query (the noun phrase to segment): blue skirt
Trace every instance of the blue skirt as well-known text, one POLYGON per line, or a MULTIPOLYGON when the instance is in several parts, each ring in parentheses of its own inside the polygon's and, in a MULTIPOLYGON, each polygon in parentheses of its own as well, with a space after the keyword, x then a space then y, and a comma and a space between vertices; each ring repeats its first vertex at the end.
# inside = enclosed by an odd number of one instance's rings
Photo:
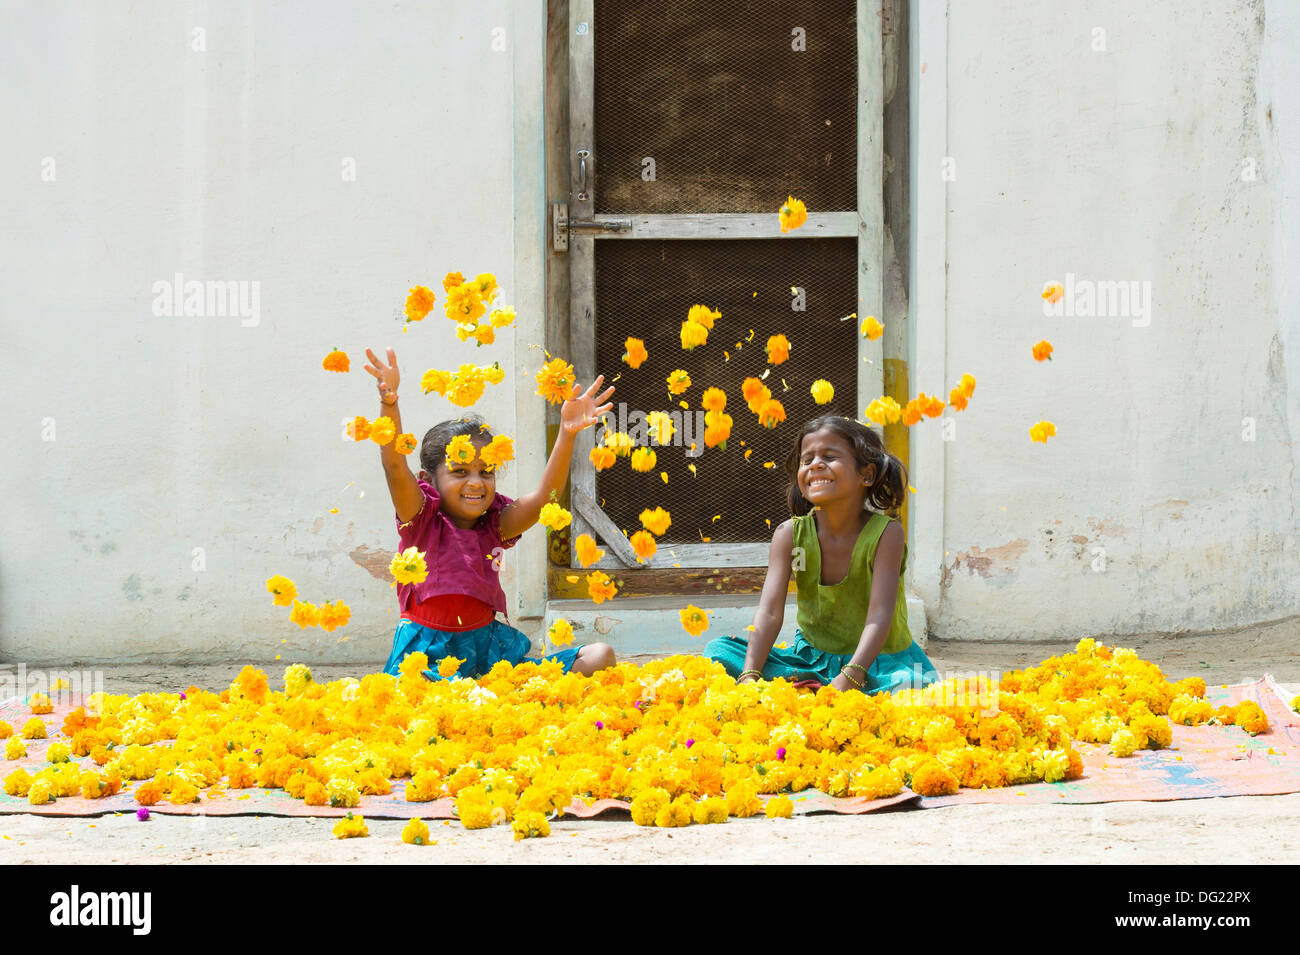
MULTIPOLYGON (((938 681, 938 673, 922 649, 914 642, 904 650, 893 654, 879 654, 868 670, 864 692, 873 693, 921 687, 938 681)), ((823 651, 806 642, 801 631, 797 629, 793 643, 786 650, 774 646, 763 669, 763 679, 790 678, 799 673, 813 673, 825 684, 831 683, 839 674, 844 665, 852 660, 852 654, 841 655, 823 651)), ((705 655, 721 663, 732 678, 738 678, 744 667, 748 641, 732 635, 726 635, 709 642, 705 648, 705 655)), ((850 671, 858 679, 859 673, 850 671)))
MULTIPOLYGON (((399 666, 406 656, 415 652, 424 652, 430 660, 431 668, 424 671, 425 677, 435 682, 443 679, 436 670, 437 662, 451 655, 464 661, 454 675, 476 679, 485 675, 495 664, 504 660, 516 665, 524 661, 531 647, 529 638, 517 629, 499 620, 475 629, 455 632, 438 630, 403 618, 396 629, 393 648, 383 672, 399 676, 399 666)), ((542 658, 562 662, 565 673, 569 673, 581 647, 571 647, 542 658)))

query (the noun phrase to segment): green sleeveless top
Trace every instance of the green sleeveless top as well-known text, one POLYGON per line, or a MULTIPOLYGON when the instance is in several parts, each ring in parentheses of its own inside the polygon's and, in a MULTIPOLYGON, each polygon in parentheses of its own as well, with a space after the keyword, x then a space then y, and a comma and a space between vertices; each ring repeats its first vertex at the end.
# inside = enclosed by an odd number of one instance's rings
MULTIPOLYGON (((797 623, 806 642, 823 651, 838 654, 853 654, 859 645, 867 619, 872 585, 872 566, 879 541, 890 520, 885 514, 875 513, 862 530, 854 547, 847 576, 836 585, 821 584, 821 555, 814 513, 793 517, 793 547, 804 549, 801 570, 798 550, 794 550, 793 575, 797 589, 797 623)), ((906 548, 905 544, 890 632, 880 653, 897 653, 911 646, 912 640, 907 621, 906 603, 903 586, 903 572, 906 567, 906 548)))

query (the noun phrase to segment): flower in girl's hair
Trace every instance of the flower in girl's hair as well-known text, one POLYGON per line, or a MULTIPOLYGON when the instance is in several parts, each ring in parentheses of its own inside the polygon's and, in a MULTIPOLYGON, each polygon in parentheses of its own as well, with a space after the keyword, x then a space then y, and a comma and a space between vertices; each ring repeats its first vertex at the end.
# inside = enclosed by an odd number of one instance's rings
POLYGON ((514 459, 513 441, 510 437, 503 435, 495 435, 491 442, 480 450, 479 456, 487 466, 494 469, 514 459))
POLYGON ((442 284, 445 292, 450 292, 452 288, 464 284, 464 277, 461 272, 448 272, 443 280, 442 284))
POLYGON ((1049 302, 1054 303, 1060 301, 1064 294, 1064 288, 1060 282, 1052 281, 1045 284, 1041 297, 1049 302))
POLYGON ((668 389, 670 394, 675 395, 683 394, 691 385, 691 380, 688 373, 684 370, 680 369, 675 369, 667 378, 668 389))
POLYGON ((395 437, 395 428, 393 420, 385 415, 372 422, 369 438, 382 447, 395 437))
POLYGON ((559 358, 554 358, 543 366, 536 374, 537 394, 553 404, 558 404, 568 400, 572 395, 575 381, 573 367, 559 358))
POLYGON ((604 557, 604 550, 599 547, 594 539, 589 535, 584 533, 575 540, 575 553, 580 565, 584 568, 604 557))
POLYGON ((324 602, 319 608, 319 627, 328 632, 346 626, 350 619, 351 609, 339 599, 332 604, 324 602))
POLYGON ((653 536, 648 531, 642 530, 632 534, 629 540, 639 561, 643 562, 653 557, 657 550, 657 544, 653 536))
POLYGON ((604 437, 604 445, 613 451, 616 456, 623 457, 629 455, 632 449, 631 437, 625 432, 606 430, 604 437))
POLYGON ((676 430, 671 415, 662 411, 653 411, 646 415, 648 433, 657 445, 664 446, 670 442, 676 430))
POLYGON ((297 594, 296 586, 290 579, 277 575, 266 580, 266 588, 274 597, 273 604, 277 606, 290 606, 297 594))
POLYGON ((337 349, 333 349, 325 358, 322 363, 324 370, 336 372, 348 372, 350 369, 350 361, 346 353, 337 349))
POLYGON ((513 324, 516 317, 516 313, 514 307, 504 307, 494 310, 490 315, 490 323, 495 328, 506 328, 513 324))
POLYGON ((1051 343, 1045 340, 1042 340, 1032 347, 1032 353, 1035 360, 1041 362, 1045 360, 1051 360, 1051 355, 1054 349, 1051 343))
POLYGON ((869 315, 861 324, 860 331, 863 336, 872 341, 879 339, 885 327, 873 316, 869 315))
POLYGON ((706 306, 697 304, 691 307, 688 314, 688 321, 696 323, 708 330, 712 330, 714 321, 721 317, 720 311, 710 309, 706 306))
POLYGON ((547 635, 550 642, 556 646, 566 646, 572 643, 574 636, 573 628, 570 622, 563 618, 557 618, 549 627, 547 635))
POLYGON ((727 398, 725 393, 722 389, 715 387, 710 387, 704 391, 701 401, 703 406, 707 411, 722 412, 725 408, 727 398))
POLYGON ((410 289, 404 308, 407 322, 419 321, 424 319, 431 310, 435 302, 434 292, 425 286, 417 286, 410 289))
POLYGON ((437 668, 439 675, 445 679, 448 679, 456 675, 460 667, 466 660, 451 656, 447 656, 440 661, 437 668))
POLYGON ((430 844, 428 825, 418 818, 411 818, 404 827, 401 834, 402 841, 407 844, 424 846, 430 844))
POLYGON ((654 469, 656 462, 656 454, 654 450, 649 448, 638 448, 631 453, 631 466, 633 470, 644 473, 654 469))
POLYGON ((394 447, 397 452, 408 456, 416 447, 418 443, 413 434, 408 433, 404 433, 397 436, 394 440, 394 447))
POLYGON ((653 510, 645 509, 640 513, 639 518, 643 526, 652 533, 661 538, 671 524, 670 513, 661 507, 657 506, 653 510))
POLYGON ((369 437, 371 428, 370 422, 363 416, 357 415, 347 426, 347 430, 350 437, 359 442, 369 437))
POLYGON ((594 469, 598 471, 607 469, 613 466, 617 457, 615 451, 608 447, 604 446, 595 446, 590 452, 589 456, 594 469))
POLYGON ((699 323, 687 320, 682 323, 680 331, 681 348, 689 351, 698 346, 707 343, 708 329, 699 323))
POLYGON ((617 592, 616 588, 608 575, 598 570, 587 575, 589 597, 598 605, 607 599, 613 599, 617 592))
POLYGON ((294 599, 293 608, 290 615, 290 621, 296 623, 302 628, 318 626, 320 621, 320 610, 316 605, 294 599))
POLYGON ((475 324, 485 312, 486 308, 476 289, 467 284, 461 284, 453 287, 447 291, 447 300, 444 307, 448 318, 458 323, 466 322, 475 324))
POLYGON ((621 358, 633 369, 638 369, 648 356, 643 340, 630 337, 625 341, 625 352, 621 358))
POLYGON ((474 460, 477 452, 471 437, 467 435, 461 434, 454 437, 445 447, 445 463, 449 467, 455 464, 469 464, 474 460))
POLYGON ((804 202, 789 196, 786 201, 780 208, 779 217, 782 233, 787 233, 803 225, 807 219, 807 210, 804 202))
POLYGON ((397 582, 403 584, 418 584, 427 579, 428 570, 424 554, 416 548, 412 546, 394 556, 389 568, 390 573, 397 582))
POLYGON ((785 412, 782 404, 779 400, 772 398, 764 402, 758 412, 759 422, 764 428, 773 428, 779 423, 785 420, 785 412))
POLYGON ((679 611, 682 627, 693 637, 697 637, 707 629, 709 625, 707 615, 701 608, 689 604, 686 608, 679 611))
POLYGON ((1032 441, 1046 443, 1048 438, 1056 435, 1056 430, 1055 426, 1052 422, 1043 420, 1038 422, 1030 427, 1030 436, 1032 441))
POLYGON ((820 405, 829 403, 834 398, 834 389, 832 384, 828 381, 824 379, 817 379, 811 386, 810 391, 816 403, 820 405))
POLYGON ((790 347, 788 340, 782 333, 769 337, 766 347, 769 362, 774 365, 783 363, 788 359, 790 347))
POLYGON ((559 531, 570 524, 572 517, 571 512, 554 502, 548 502, 543 506, 539 515, 538 521, 553 531, 559 531))
POLYGON ((369 837, 369 832, 363 817, 359 815, 354 817, 350 811, 336 823, 332 831, 334 836, 340 839, 358 837, 369 837))

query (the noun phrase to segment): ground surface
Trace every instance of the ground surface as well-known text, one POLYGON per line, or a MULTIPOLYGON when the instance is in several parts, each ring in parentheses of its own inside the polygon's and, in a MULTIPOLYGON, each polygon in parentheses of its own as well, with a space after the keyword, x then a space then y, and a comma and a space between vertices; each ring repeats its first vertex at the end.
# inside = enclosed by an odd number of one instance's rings
MULTIPOLYGON (((823 815, 782 820, 753 819, 673 830, 645 829, 618 817, 554 822, 550 839, 513 841, 505 829, 474 831, 432 823, 433 847, 409 847, 400 843, 401 820, 369 820, 370 838, 335 841, 330 833, 334 820, 269 817, 169 817, 158 813, 142 824, 131 815, 67 819, 28 815, 1 816, 0 863, 134 863, 209 862, 234 863, 350 862, 397 863, 625 862, 768 863, 790 862, 949 863, 1300 863, 1300 794, 1149 803, 1127 802, 1094 805, 956 806, 941 809, 888 811, 860 816, 823 815)), ((1199 674, 1209 683, 1242 682, 1269 672, 1292 693, 1300 692, 1300 619, 1224 634, 1123 640, 1175 679, 1199 674)), ((941 674, 1016 669, 1069 650, 1070 645, 931 641, 927 651, 941 674)), ((216 690, 231 683, 240 664, 199 666, 129 666, 104 668, 107 692, 177 691, 193 684, 216 690)), ((356 667, 312 667, 318 681, 362 675, 356 667)), ((283 663, 263 665, 272 674, 283 663)))

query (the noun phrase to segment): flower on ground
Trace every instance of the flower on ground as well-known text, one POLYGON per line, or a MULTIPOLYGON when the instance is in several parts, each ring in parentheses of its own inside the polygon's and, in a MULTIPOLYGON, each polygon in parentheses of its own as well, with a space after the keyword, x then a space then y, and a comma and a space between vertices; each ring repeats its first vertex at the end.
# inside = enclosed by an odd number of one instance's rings
POLYGON ((418 818, 412 818, 406 823, 401 833, 403 843, 422 846, 430 844, 429 829, 426 823, 418 818))
POLYGON ((783 795, 777 795, 768 800, 763 808, 765 816, 770 819, 781 818, 792 818, 793 803, 789 796, 783 795))
POLYGON ((370 836, 363 816, 355 816, 349 812, 337 822, 333 829, 333 835, 339 839, 370 836))

